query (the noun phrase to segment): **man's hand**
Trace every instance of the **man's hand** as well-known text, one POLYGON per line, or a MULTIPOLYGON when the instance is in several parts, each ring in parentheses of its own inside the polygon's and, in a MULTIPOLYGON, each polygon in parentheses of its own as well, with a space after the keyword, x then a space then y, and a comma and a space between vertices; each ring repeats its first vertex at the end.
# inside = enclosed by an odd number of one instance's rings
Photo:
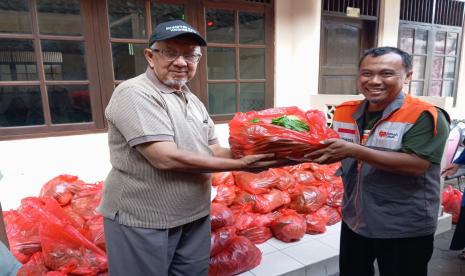
POLYGON ((441 176, 448 177, 449 177, 455 174, 458 170, 460 166, 461 165, 453 163, 446 166, 442 172, 441 171, 441 176))
POLYGON ((261 161, 266 159, 273 158, 275 154, 257 154, 255 155, 251 155, 245 156, 239 159, 240 161, 245 162, 245 166, 240 170, 256 173, 266 170, 270 168, 274 168, 295 165, 303 162, 292 161, 294 160, 284 159, 273 160, 261 161))
POLYGON ((324 147, 313 152, 305 155, 305 158, 311 159, 311 161, 320 164, 328 164, 336 162, 348 157, 351 157, 353 152, 359 145, 345 141, 341 139, 331 138, 333 139, 328 139, 321 142, 324 146, 324 147))

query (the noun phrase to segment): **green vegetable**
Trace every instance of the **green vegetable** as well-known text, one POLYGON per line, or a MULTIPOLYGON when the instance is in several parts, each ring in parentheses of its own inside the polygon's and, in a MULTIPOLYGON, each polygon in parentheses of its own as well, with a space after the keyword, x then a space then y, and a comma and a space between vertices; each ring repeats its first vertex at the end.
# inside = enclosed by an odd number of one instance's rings
POLYGON ((298 117, 290 115, 288 116, 285 115, 274 119, 272 119, 272 124, 284 127, 293 130, 301 132, 309 131, 309 126, 303 121, 298 118, 298 117))
POLYGON ((250 123, 259 123, 260 121, 260 119, 259 118, 255 118, 251 120, 250 119, 250 123))

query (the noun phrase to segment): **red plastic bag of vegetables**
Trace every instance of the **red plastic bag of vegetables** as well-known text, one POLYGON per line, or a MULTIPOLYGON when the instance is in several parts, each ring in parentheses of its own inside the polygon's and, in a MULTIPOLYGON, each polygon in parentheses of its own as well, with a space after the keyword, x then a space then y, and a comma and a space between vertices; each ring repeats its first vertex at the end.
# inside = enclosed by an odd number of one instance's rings
POLYGON ((273 221, 271 225, 271 229, 274 236, 278 239, 285 242, 290 242, 299 240, 305 235, 306 229, 306 222, 303 216, 299 215, 295 210, 287 209, 280 209, 280 216, 273 221))
POLYGON ((321 147, 320 141, 330 138, 338 138, 337 133, 331 129, 326 127, 326 121, 323 113, 316 110, 312 110, 305 112, 296 107, 281 107, 279 108, 273 108, 260 111, 251 111, 244 113, 238 112, 229 123, 230 135, 229 142, 233 156, 237 158, 247 155, 262 153, 275 153, 275 158, 280 159, 286 158, 292 160, 305 161, 305 155, 321 147))
POLYGON ((217 173, 213 173, 212 176, 212 186, 224 185, 229 186, 233 186, 235 182, 234 181, 234 177, 232 172, 219 172, 217 173))
POLYGON ((216 188, 217 193, 213 201, 215 203, 219 203, 228 206, 232 204, 236 196, 236 186, 218 185, 216 188))
POLYGON ((250 241, 246 238, 241 236, 236 236, 226 248, 222 251, 210 258, 209 275, 212 276, 226 276, 235 275, 245 271, 247 271, 259 265, 261 260, 261 251, 250 241))
POLYGON ((318 187, 310 186, 305 186, 301 188, 301 194, 294 198, 290 205, 290 208, 295 210, 301 213, 307 213, 314 212, 321 208, 326 202, 328 196, 327 192, 323 189, 319 189, 318 187))
POLYGON ((40 233, 44 262, 48 268, 62 272, 81 275, 96 275, 107 270, 107 259, 104 251, 88 240, 73 227, 67 224, 61 223, 54 221, 42 221, 40 228, 40 233))
POLYGON ((210 216, 211 218, 211 229, 214 230, 222 227, 234 225, 233 213, 232 212, 228 207, 222 204, 216 203, 212 203, 211 206, 210 216))
POLYGON ((27 263, 33 254, 41 250, 41 246, 40 241, 38 225, 39 221, 39 218, 33 220, 26 217, 17 211, 4 211, 3 214, 6 227, 6 231, 9 241, 10 245, 10 249, 13 255, 22 263, 27 263))
POLYGON ((252 243, 256 244, 260 244, 268 240, 273 236, 269 227, 257 226, 258 227, 254 227, 242 230, 237 232, 238 235, 243 236, 249 239, 252 243))
POLYGON ((442 204, 444 208, 444 211, 451 214, 452 216, 452 221, 455 225, 457 223, 459 218, 461 206, 462 197, 462 193, 457 189, 452 187, 453 186, 447 186, 449 187, 445 188, 442 194, 442 204))
POLYGON ((71 201, 73 196, 76 191, 77 187, 85 183, 83 181, 79 180, 77 176, 69 175, 60 175, 46 182, 41 189, 39 197, 43 199, 47 197, 54 197, 62 206, 67 204, 71 201))
POLYGON ((234 226, 230 227, 223 227, 212 231, 211 236, 211 245, 210 256, 213 256, 220 252, 231 243, 231 242, 236 235, 236 230, 234 226))
POLYGON ((20 268, 16 275, 19 276, 39 276, 46 275, 49 269, 45 266, 43 257, 42 256, 42 252, 38 252, 31 256, 31 257, 29 261, 20 268))
POLYGON ((306 228, 306 233, 309 234, 320 234, 325 232, 326 230, 326 225, 329 219, 329 217, 321 216, 319 213, 315 212, 311 212, 313 213, 306 214, 305 217, 307 227, 306 228))

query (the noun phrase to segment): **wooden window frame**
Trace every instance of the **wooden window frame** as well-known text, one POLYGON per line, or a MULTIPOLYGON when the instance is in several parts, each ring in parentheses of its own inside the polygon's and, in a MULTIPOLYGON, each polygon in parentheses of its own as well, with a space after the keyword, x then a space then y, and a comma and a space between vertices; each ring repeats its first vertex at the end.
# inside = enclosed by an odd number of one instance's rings
MULTIPOLYGON (((402 28, 420 29, 428 31, 427 46, 427 53, 421 56, 426 56, 425 69, 425 74, 423 82, 423 88, 422 95, 418 96, 428 96, 432 80, 432 61, 435 56, 452 57, 451 55, 444 55, 446 54, 439 55, 434 53, 434 39, 437 32, 446 32, 446 43, 447 43, 447 33, 451 32, 458 33, 457 42, 457 48, 455 57, 456 61, 454 71, 454 79, 446 79, 446 81, 454 80, 452 96, 454 99, 454 106, 457 98, 458 75, 460 60, 462 55, 461 51, 462 43, 462 28, 460 27, 440 25, 425 23, 405 21, 400 21, 399 32, 398 47, 400 47, 400 32, 402 28)), ((441 86, 441 97, 443 97, 443 87, 441 86)), ((414 34, 413 47, 415 47, 415 36, 414 34)), ((444 76, 444 70, 445 62, 443 63, 443 75, 444 76)), ((443 85, 444 80, 442 76, 441 81, 443 85)), ((412 53, 412 57, 417 55, 412 53)), ((408 86, 410 92, 410 83, 408 86)))
MULTIPOLYGON (((108 9, 108 1, 81 0, 82 36, 45 35, 39 33, 37 4, 37 0, 29 0, 31 20, 31 33, 27 34, 19 33, 0 33, 0 39, 12 39, 29 40, 33 42, 36 61, 38 80, 28 81, 0 81, 0 86, 36 86, 40 88, 45 124, 13 127, 0 127, 0 140, 6 140, 97 133, 106 132, 107 126, 104 116, 104 110, 110 99, 115 86, 123 81, 114 79, 112 51, 112 42, 146 44, 152 31, 150 14, 152 2, 157 2, 171 4, 180 4, 184 6, 185 20, 200 32, 205 37, 206 33, 205 18, 205 8, 211 8, 230 9, 238 11, 259 11, 265 14, 265 46, 260 48, 265 48, 265 79, 253 80, 242 80, 237 76, 237 83, 248 83, 259 82, 265 84, 265 108, 271 108, 274 104, 274 21, 274 0, 252 2, 245 0, 238 1, 226 0, 145 0, 146 24, 146 37, 139 39, 111 38, 110 33, 108 9), (42 40, 83 41, 85 51, 85 63, 87 71, 87 80, 46 80, 41 45, 42 40), (90 93, 91 102, 92 122, 80 123, 52 124, 46 85, 88 85, 90 93)), ((207 80, 207 65, 206 58, 202 58, 199 63, 196 76, 189 84, 192 90, 208 109, 208 82, 215 82, 207 80)), ((236 64, 240 64, 238 52, 240 48, 258 48, 253 45, 241 44, 237 43, 227 45, 236 49, 236 64)), ((224 123, 230 120, 234 114, 211 116, 216 123, 224 123)), ((221 46, 221 44, 211 44, 215 46, 221 46)))
POLYGON ((37 0, 29 0, 29 10, 31 17, 31 34, 10 33, 1 33, 0 38, 7 39, 32 40, 34 47, 34 53, 36 61, 38 80, 28 81, 0 81, 0 87, 21 86, 39 86, 41 95, 44 120, 44 125, 35 125, 12 127, 0 127, 0 140, 5 140, 54 136, 69 135, 104 131, 105 126, 103 118, 102 102, 99 93, 94 93, 99 91, 99 85, 94 38, 93 24, 92 20, 86 20, 95 16, 92 8, 93 4, 93 0, 81 0, 82 36, 45 35, 39 33, 37 4, 37 0), (82 41, 85 51, 85 60, 87 75, 87 80, 46 80, 41 44, 41 40, 76 41, 82 41), (87 85, 90 92, 92 122, 58 124, 52 124, 50 109, 46 85, 87 85))

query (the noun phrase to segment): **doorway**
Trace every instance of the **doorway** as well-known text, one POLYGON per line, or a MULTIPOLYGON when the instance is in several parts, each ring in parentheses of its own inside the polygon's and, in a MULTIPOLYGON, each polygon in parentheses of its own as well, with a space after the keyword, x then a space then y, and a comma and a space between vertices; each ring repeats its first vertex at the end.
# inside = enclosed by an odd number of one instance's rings
POLYGON ((323 16, 322 26, 321 30, 319 88, 319 94, 340 94, 351 95, 358 94, 356 86, 356 82, 358 71, 358 65, 359 59, 364 50, 374 47, 376 39, 376 20, 364 20, 344 17, 332 16, 323 16))

